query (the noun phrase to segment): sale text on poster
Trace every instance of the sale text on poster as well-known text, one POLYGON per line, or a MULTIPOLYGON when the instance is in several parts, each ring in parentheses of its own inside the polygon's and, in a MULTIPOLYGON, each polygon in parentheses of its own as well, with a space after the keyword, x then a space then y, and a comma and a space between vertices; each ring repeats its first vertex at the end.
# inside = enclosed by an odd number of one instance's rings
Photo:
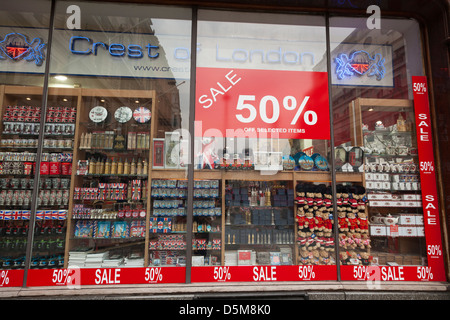
POLYGON ((196 99, 196 123, 202 125, 196 125, 196 137, 237 137, 260 138, 302 139, 330 139, 328 88, 328 78, 326 72, 287 71, 211 68, 197 68, 196 99))

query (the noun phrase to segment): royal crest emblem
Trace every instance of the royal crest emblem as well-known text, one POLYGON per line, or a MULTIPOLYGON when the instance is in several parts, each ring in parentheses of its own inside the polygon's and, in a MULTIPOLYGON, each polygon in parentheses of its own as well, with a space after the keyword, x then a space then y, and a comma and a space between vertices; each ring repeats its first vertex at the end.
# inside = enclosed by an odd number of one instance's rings
POLYGON ((8 33, 3 40, 0 36, 0 60, 4 60, 8 58, 14 61, 18 61, 25 60, 30 62, 34 62, 37 66, 41 66, 45 58, 44 49, 46 45, 41 38, 35 38, 29 43, 26 36, 20 33, 8 33))
POLYGON ((337 65, 336 70, 337 77, 341 80, 347 77, 355 76, 363 76, 367 74, 370 77, 375 77, 379 81, 384 78, 386 70, 384 66, 385 60, 381 54, 377 53, 372 57, 368 52, 361 50, 357 51, 353 51, 349 56, 344 53, 338 55, 335 60, 337 65))

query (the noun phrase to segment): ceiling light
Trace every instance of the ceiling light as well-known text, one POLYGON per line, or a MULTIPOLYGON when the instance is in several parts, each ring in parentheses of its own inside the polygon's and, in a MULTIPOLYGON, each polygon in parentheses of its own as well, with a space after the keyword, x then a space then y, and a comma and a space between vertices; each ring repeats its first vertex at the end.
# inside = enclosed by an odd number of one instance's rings
POLYGON ((56 79, 60 81, 66 81, 68 78, 66 76, 62 75, 58 75, 54 77, 56 79))

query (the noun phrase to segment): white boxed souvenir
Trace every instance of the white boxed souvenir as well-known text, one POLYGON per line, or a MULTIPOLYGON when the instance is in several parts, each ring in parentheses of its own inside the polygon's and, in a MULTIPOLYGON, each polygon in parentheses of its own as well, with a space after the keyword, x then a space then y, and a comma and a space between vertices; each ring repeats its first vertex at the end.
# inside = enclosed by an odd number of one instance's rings
POLYGON ((422 214, 417 214, 419 215, 415 215, 415 224, 420 226, 421 225, 425 224, 424 223, 424 219, 422 214))
POLYGON ((422 207, 422 202, 420 201, 408 201, 407 204, 407 206, 414 207, 422 207))
POLYGON ((415 237, 417 236, 417 232, 416 227, 412 226, 399 226, 399 232, 400 236, 407 237, 415 237))
POLYGON ((275 152, 271 151, 269 155, 269 170, 283 170, 282 152, 275 152))
POLYGON ((192 266, 203 266, 204 264, 204 256, 192 256, 192 266))
POLYGON ((402 201, 390 201, 388 206, 395 207, 400 207, 404 206, 402 201))
POLYGON ((180 133, 178 132, 166 132, 165 135, 165 158, 164 156, 165 163, 164 168, 169 169, 179 168, 179 164, 180 160, 179 155, 180 133))
POLYGON ((255 170, 268 170, 269 166, 269 152, 263 151, 255 151, 254 154, 254 160, 255 170))
POLYGON ((415 215, 406 214, 402 214, 400 215, 399 224, 402 225, 415 225, 416 219, 415 220, 415 215))
POLYGON ((390 182, 382 182, 382 189, 386 190, 390 190, 391 189, 391 185, 390 182))
POLYGON ((368 204, 372 207, 376 207, 380 206, 380 204, 381 202, 377 200, 370 200, 368 204))
POLYGON ((403 194, 402 196, 402 200, 414 200, 412 201, 416 200, 416 195, 414 194, 403 194))
POLYGON ((402 195, 396 194, 392 194, 392 200, 397 200, 395 201, 399 200, 402 200, 402 195))
POLYGON ((186 168, 187 168, 189 161, 189 141, 186 139, 182 139, 180 142, 179 151, 180 155, 179 156, 179 167, 183 169, 186 168))
POLYGON ((390 179, 390 178, 389 174, 385 173, 381 174, 380 173, 381 180, 384 181, 389 181, 390 179))
POLYGON ((370 228, 370 235, 373 236, 386 236, 386 226, 380 225, 371 225, 370 228))
POLYGON ((371 193, 373 194, 368 194, 368 199, 371 200, 391 200, 392 198, 392 194, 388 193, 371 193))
POLYGON ((425 236, 424 231, 424 227, 422 226, 417 226, 416 228, 417 236, 419 237, 423 237, 425 236))
POLYGON ((371 173, 365 173, 365 179, 368 180, 373 180, 373 174, 371 173))

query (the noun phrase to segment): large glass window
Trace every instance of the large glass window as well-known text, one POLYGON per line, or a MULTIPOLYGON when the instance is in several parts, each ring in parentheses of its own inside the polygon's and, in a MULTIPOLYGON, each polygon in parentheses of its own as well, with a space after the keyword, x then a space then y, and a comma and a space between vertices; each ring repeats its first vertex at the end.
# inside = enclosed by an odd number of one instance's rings
MULTIPOLYGON (((8 3, 3 3, 0 12, 0 107, 1 113, 0 136, 0 269, 24 269, 26 261, 26 250, 29 238, 34 232, 36 241, 48 243, 64 241, 64 235, 42 235, 34 230, 44 227, 42 221, 37 222, 35 227, 30 221, 33 201, 33 192, 35 188, 37 175, 36 163, 41 114, 43 103, 43 92, 45 68, 47 63, 48 28, 50 21, 50 1, 36 1, 32 2, 20 0, 8 3)), ((35 251, 46 261, 57 261, 63 254, 63 250, 50 250, 46 247, 40 247, 35 251)), ((3 272, 3 284, 21 285, 23 275, 13 272, 3 272)), ((64 221, 48 221, 49 228, 55 228, 64 221)))
POLYGON ((421 140, 426 133, 415 126, 429 126, 423 113, 418 119, 418 90, 425 98, 426 84, 414 86, 412 76, 424 76, 419 27, 413 19, 384 19, 380 29, 368 29, 364 18, 330 16, 328 40, 325 15, 202 10, 182 7, 56 0, 54 16, 50 17, 51 1, 18 0, 0 9, 0 270, 0 285, 21 286, 25 268, 28 286, 53 285, 244 281, 354 280, 431 280, 442 277, 441 244, 430 225, 440 226, 431 210, 424 216, 424 200, 437 211, 421 183, 425 174, 434 174, 433 162, 419 160, 421 140), (196 64, 194 85, 190 68, 193 51, 196 64), (51 17, 55 25, 48 40, 51 17), (191 39, 191 30, 197 31, 197 39, 191 39))
POLYGON ((330 19, 332 79, 332 93, 336 163, 336 170, 357 176, 357 181, 341 180, 337 187, 340 247, 340 261, 342 265, 377 265, 382 266, 427 265, 424 230, 416 130, 412 94, 412 75, 423 75, 420 47, 419 28, 415 21, 383 19, 382 29, 368 30, 363 19, 337 18, 330 19))
POLYGON ((188 128, 189 109, 190 47, 191 13, 190 9, 131 5, 58 1, 56 10, 52 57, 50 87, 58 93, 53 99, 49 99, 45 131, 48 136, 44 141, 43 163, 49 163, 47 172, 41 167, 41 183, 39 197, 45 221, 48 210, 54 205, 63 205, 67 211, 67 242, 56 246, 65 253, 64 266, 71 268, 100 268, 159 267, 146 273, 145 282, 184 282, 184 267, 172 277, 158 268, 172 266, 185 266, 186 233, 182 231, 186 212, 186 167, 179 165, 179 134, 188 128), (81 14, 81 28, 68 30, 66 11, 69 5, 78 7, 81 14), (176 177, 169 176, 174 168, 181 173, 176 177))
MULTIPOLYGON (((333 217, 330 186, 331 178, 328 163, 330 152, 330 138, 327 91, 327 64, 320 62, 326 54, 325 21, 323 17, 308 16, 206 11, 199 11, 195 130, 195 179, 209 179, 219 186, 219 200, 214 205, 221 216, 199 215, 195 234, 198 241, 206 244, 206 249, 196 247, 193 258, 197 266, 271 266, 294 265, 334 265, 333 217), (202 231, 205 224, 210 230, 206 233, 202 231)), ((224 280, 234 279, 228 268, 224 280)))

